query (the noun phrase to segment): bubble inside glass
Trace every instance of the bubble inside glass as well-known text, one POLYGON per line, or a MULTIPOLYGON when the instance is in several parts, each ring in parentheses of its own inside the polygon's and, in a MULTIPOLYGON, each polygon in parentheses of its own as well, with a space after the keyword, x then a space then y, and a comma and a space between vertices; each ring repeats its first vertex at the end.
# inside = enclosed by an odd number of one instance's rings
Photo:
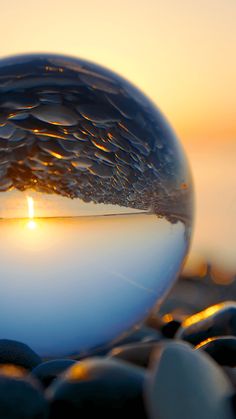
POLYGON ((187 250, 190 235, 192 208, 192 192, 190 175, 183 152, 172 131, 159 111, 144 95, 128 82, 112 72, 86 61, 55 55, 27 55, 0 60, 0 274, 1 282, 0 305, 0 337, 24 342, 40 354, 47 357, 66 356, 88 351, 108 343, 141 321, 169 288, 175 279, 187 250))

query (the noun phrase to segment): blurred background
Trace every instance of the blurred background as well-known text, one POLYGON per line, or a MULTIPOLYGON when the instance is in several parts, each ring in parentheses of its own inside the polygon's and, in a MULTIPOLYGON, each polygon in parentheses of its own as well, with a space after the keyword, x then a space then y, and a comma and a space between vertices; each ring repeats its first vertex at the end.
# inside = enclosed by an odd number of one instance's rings
POLYGON ((55 0, 1 0, 0 57, 21 53, 38 52, 52 52, 76 56, 91 60, 108 67, 131 81, 145 92, 158 106, 169 120, 186 151, 193 173, 196 195, 196 215, 195 228, 191 251, 184 271, 186 275, 203 274, 206 269, 206 261, 214 265, 215 278, 219 281, 231 281, 236 271, 236 76, 236 4, 235 0, 91 0, 84 1, 78 0, 59 1, 55 0))

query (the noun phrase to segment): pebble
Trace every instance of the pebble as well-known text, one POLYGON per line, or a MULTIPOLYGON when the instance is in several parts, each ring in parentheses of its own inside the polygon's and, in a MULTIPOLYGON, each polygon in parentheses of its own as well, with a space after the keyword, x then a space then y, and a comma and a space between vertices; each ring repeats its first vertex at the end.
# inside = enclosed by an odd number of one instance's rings
POLYGON ((145 390, 148 411, 151 419, 233 419, 234 417, 231 401, 233 393, 233 388, 228 378, 221 369, 207 354, 202 351, 194 351, 187 343, 177 342, 172 342, 163 347, 163 352, 158 351, 157 358, 153 353, 152 365, 152 369, 146 379, 145 390))
POLYGON ((1 127, 0 128, 0 138, 6 139, 10 139, 11 137, 15 132, 16 128, 15 129, 14 125, 10 124, 7 124, 1 127))
MULTIPOLYGON (((227 366, 223 366, 223 370, 230 380, 232 384, 236 391, 236 368, 234 367, 232 368, 227 366)), ((236 411, 235 412, 236 414, 236 411)))
POLYGON ((76 361, 69 359, 56 359, 50 361, 44 362, 40 364, 35 368, 31 371, 31 374, 38 379, 45 388, 49 386, 55 379, 73 365, 76 361))
POLYGON ((30 347, 23 343, 17 341, 4 339, 0 339, 0 364, 12 364, 20 366, 26 369, 31 370, 41 363, 42 361, 41 359, 30 347))
POLYGON ((1 107, 4 107, 12 109, 17 110, 31 109, 37 106, 38 106, 39 102, 38 98, 33 93, 29 94, 28 95, 25 91, 23 94, 21 92, 15 93, 9 93, 4 97, 2 94, 1 101, 1 107))
POLYGON ((218 336, 229 335, 236 336, 236 302, 224 302, 213 306, 211 306, 204 310, 191 316, 186 318, 183 322, 176 335, 177 338, 185 340, 195 345, 196 345, 209 338, 218 336))
POLYGON ((130 332, 117 339, 113 342, 113 346, 121 346, 134 343, 140 342, 144 343, 155 342, 159 342, 163 337, 160 332, 149 327, 143 325, 139 327, 138 327, 130 332))
POLYGON ((123 360, 140 367, 147 368, 149 364, 151 355, 152 355, 153 351, 157 350, 158 347, 162 347, 163 342, 157 343, 159 342, 140 342, 142 343, 136 342, 138 343, 129 344, 113 348, 108 354, 108 357, 123 360))
POLYGON ((118 112, 111 107, 102 105, 100 104, 95 104, 91 103, 93 104, 82 104, 77 106, 76 109, 80 112, 82 116, 89 120, 93 122, 98 122, 103 123, 120 121, 121 117, 118 112))
POLYGON ((31 112, 32 115, 40 120, 51 124, 67 126, 76 125, 77 123, 77 116, 75 112, 74 112, 70 109, 69 108, 59 104, 53 104, 51 105, 40 105, 31 112))
POLYGON ((236 367, 236 337, 230 336, 224 336, 217 338, 210 338, 202 342, 194 348, 197 350, 202 350, 209 354, 218 364, 225 366, 236 367))
POLYGON ((42 391, 40 384, 32 377, 26 375, 24 369, 9 364, 0 366, 0 419, 48 419, 48 403, 42 391))
POLYGON ((95 415, 104 419, 117 419, 123 416, 130 417, 146 418, 146 411, 144 406, 143 395, 144 372, 142 368, 135 367, 125 362, 111 359, 91 358, 74 364, 62 377, 57 379, 47 390, 47 395, 51 404, 51 412, 50 419, 67 419, 88 418, 95 415))
POLYGON ((113 175, 113 168, 104 164, 98 164, 96 163, 89 167, 89 171, 93 174, 98 176, 102 178, 111 178, 113 175))

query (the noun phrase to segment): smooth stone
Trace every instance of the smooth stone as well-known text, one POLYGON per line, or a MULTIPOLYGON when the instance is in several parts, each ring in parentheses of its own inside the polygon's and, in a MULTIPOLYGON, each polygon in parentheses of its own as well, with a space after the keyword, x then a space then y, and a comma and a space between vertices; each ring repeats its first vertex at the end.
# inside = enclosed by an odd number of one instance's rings
POLYGON ((0 138, 6 139, 10 139, 13 134, 15 133, 16 129, 13 124, 8 123, 10 124, 3 125, 5 126, 0 127, 0 138))
POLYGON ((185 340, 195 345, 196 345, 209 338, 214 337, 228 335, 236 336, 236 302, 224 302, 213 306, 208 307, 208 308, 185 319, 182 324, 176 335, 177 338, 185 340))
POLYGON ((113 108, 112 107, 99 104, 95 104, 91 103, 93 104, 85 104, 77 105, 76 108, 81 115, 85 118, 93 122, 101 122, 101 123, 121 121, 121 115, 113 108))
POLYGON ((107 356, 113 358, 122 360, 138 366, 140 367, 147 368, 149 364, 151 355, 152 355, 153 351, 157 350, 158 347, 162 345, 162 343, 154 342, 149 343, 147 342, 142 342, 140 343, 136 343, 115 347, 107 354, 107 356))
POLYGON ((232 367, 227 366, 223 366, 223 370, 230 380, 234 388, 236 389, 236 367, 230 368, 232 367))
POLYGON ((22 140, 24 140, 26 136, 26 132, 23 130, 21 130, 19 129, 15 131, 11 136, 9 140, 10 144, 12 141, 12 143, 17 142, 22 142, 22 140))
POLYGON ((104 152, 100 150, 97 151, 96 150, 94 155, 99 159, 106 162, 111 164, 113 165, 115 164, 115 160, 114 156, 110 153, 104 152))
POLYGON ((103 151, 107 153, 116 151, 117 149, 118 148, 107 141, 104 141, 100 139, 96 138, 91 140, 94 146, 98 148, 98 149, 103 151))
POLYGON ((209 354, 218 364, 225 366, 236 367, 236 338, 232 336, 224 336, 217 338, 211 338, 204 341, 195 347, 195 350, 202 350, 209 354))
POLYGON ((186 343, 172 342, 163 347, 162 353, 159 350, 156 358, 154 353, 155 364, 146 379, 145 391, 148 411, 151 419, 233 419, 234 417, 231 402, 231 398, 233 394, 233 388, 228 378, 221 369, 205 352, 195 351, 186 343))
POLYGON ((50 361, 44 362, 40 364, 35 368, 31 371, 31 374, 37 378, 45 388, 49 386, 54 380, 56 378, 63 373, 76 362, 76 361, 69 359, 56 359, 50 361))
POLYGON ((62 147, 55 139, 53 139, 45 142, 41 142, 39 145, 41 149, 47 152, 54 157, 58 158, 59 159, 70 159, 74 157, 74 153, 72 151, 68 151, 63 148, 62 147))
POLYGON ((86 142, 88 138, 88 134, 86 134, 77 130, 77 131, 73 133, 73 136, 77 139, 83 142, 86 142))
POLYGON ((59 143, 62 148, 69 152, 73 152, 77 154, 77 156, 79 152, 80 153, 84 146, 83 145, 83 144, 75 139, 74 141, 70 140, 59 140, 59 143))
POLYGON ((26 369, 30 370, 34 368, 42 362, 41 358, 28 346, 26 344, 16 341, 12 340, 0 339, 0 364, 12 364, 20 366, 26 369))
POLYGON ((46 122, 54 125, 58 125, 69 126, 76 125, 78 121, 76 113, 70 109, 62 105, 58 104, 53 104, 49 105, 41 105, 34 109, 31 113, 34 117, 44 122, 46 122))
POLYGON ((15 110, 20 110, 31 109, 37 106, 39 103, 37 96, 34 96, 32 92, 28 95, 25 91, 24 93, 8 93, 5 98, 4 102, 1 103, 1 107, 4 107, 15 110))
POLYGON ((89 358, 75 364, 60 378, 55 381, 47 390, 47 395, 51 404, 51 412, 50 419, 85 419, 95 415, 104 419, 119 419, 122 415, 141 418, 146 418, 146 413, 144 405, 143 394, 144 370, 121 361, 103 358, 89 358))
POLYGON ((25 371, 21 368, 9 364, 0 366, 0 419, 48 419, 48 403, 45 398, 39 382, 32 377, 25 375, 25 371))
POLYGON ((80 157, 75 160, 74 160, 70 163, 77 169, 82 169, 91 167, 94 163, 93 161, 86 157, 80 157))
POLYGON ((136 343, 143 342, 141 343, 158 342, 163 339, 162 334, 157 331, 149 327, 145 326, 141 326, 127 333, 113 342, 113 347, 116 346, 122 346, 127 344, 136 343))
POLYGON ((89 169, 89 171, 93 174, 98 176, 102 178, 109 178, 113 176, 113 169, 111 166, 103 165, 105 164, 100 164, 94 163, 89 169))

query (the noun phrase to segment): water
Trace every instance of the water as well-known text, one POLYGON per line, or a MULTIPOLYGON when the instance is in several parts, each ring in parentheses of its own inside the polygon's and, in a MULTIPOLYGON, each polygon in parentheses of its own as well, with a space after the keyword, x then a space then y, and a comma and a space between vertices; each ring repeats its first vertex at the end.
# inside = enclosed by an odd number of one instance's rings
POLYGON ((94 348, 108 343, 144 319, 155 303, 161 300, 174 281, 187 251, 191 232, 192 210, 192 185, 188 165, 180 145, 168 124, 157 108, 137 89, 121 77, 92 63, 67 57, 50 55, 29 55, 0 60, 0 271, 1 277, 0 312, 0 334, 2 338, 15 339, 26 343, 43 356, 68 356, 82 351, 88 352, 94 348))

